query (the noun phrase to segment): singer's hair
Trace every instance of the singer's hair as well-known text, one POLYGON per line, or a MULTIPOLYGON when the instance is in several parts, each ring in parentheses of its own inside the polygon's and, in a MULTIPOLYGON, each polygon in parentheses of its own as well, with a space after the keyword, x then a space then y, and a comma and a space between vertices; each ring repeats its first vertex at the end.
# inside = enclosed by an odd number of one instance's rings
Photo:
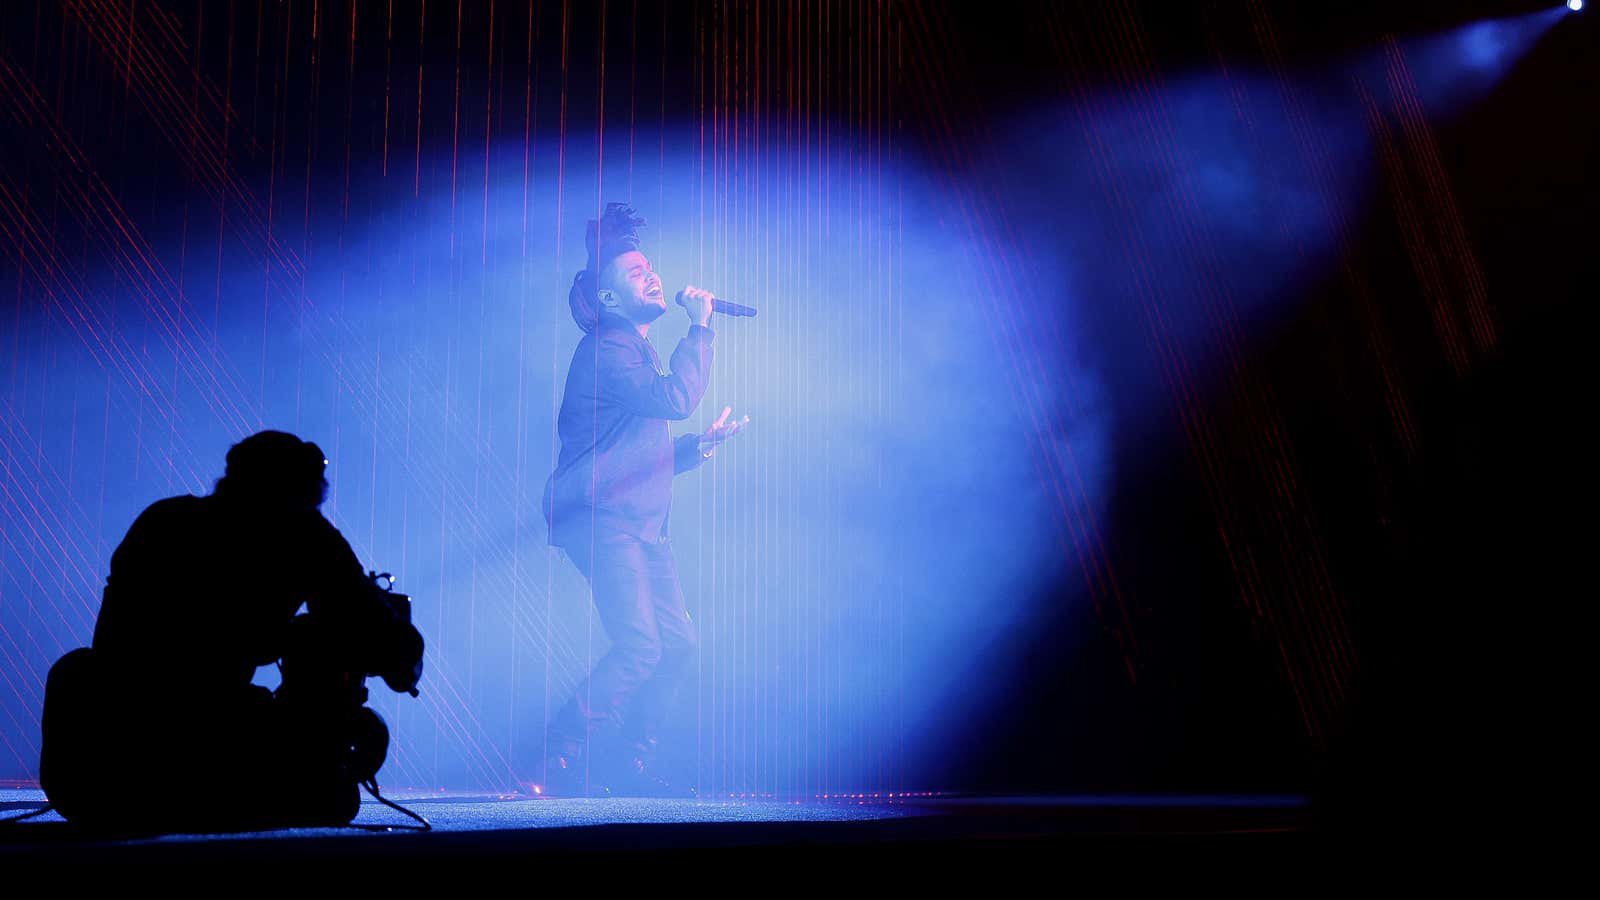
POLYGON ((647 221, 626 203, 608 203, 599 220, 589 220, 586 232, 587 266, 575 276, 569 295, 569 307, 575 322, 586 332, 591 332, 598 324, 601 311, 598 295, 601 285, 601 273, 617 256, 640 247, 638 231, 647 221))
POLYGON ((598 298, 596 274, 588 269, 583 269, 576 274, 569 293, 569 307, 575 323, 586 333, 591 332, 598 326, 601 308, 598 298))

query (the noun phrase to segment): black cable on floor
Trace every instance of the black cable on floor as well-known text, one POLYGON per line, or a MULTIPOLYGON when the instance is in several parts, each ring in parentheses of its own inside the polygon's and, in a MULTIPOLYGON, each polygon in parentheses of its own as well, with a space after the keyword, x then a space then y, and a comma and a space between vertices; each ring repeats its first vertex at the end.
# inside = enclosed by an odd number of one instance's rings
POLYGON ((0 819, 0 825, 9 824, 23 821, 43 814, 54 810, 53 804, 47 804, 40 808, 20 815, 9 817, 4 819, 0 819))
POLYGON ((355 826, 366 828, 370 830, 379 829, 400 828, 406 830, 431 831, 433 827, 424 817, 386 798, 381 795, 375 778, 366 781, 361 784, 378 802, 402 813, 420 823, 420 827, 412 826, 355 826))

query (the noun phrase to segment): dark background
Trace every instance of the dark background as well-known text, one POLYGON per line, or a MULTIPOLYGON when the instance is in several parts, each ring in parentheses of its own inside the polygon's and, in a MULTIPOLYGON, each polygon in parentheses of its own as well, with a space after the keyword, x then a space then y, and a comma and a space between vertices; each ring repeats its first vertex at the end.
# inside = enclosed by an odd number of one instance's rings
MULTIPOLYGON (((1242 366, 1285 398, 1283 428, 1300 466, 1298 483, 1354 653, 1351 680, 1325 689, 1329 712, 1310 729, 1287 682, 1271 606, 1282 612, 1294 599, 1268 592, 1269 615, 1252 614, 1240 599, 1240 575, 1230 569, 1193 455, 1178 441, 1117 481, 1110 538, 1123 590, 1139 612, 1142 670, 1136 683, 1124 675, 1122 653, 1110 637, 1069 648, 1059 638, 1071 631, 1064 611, 1017 664, 1016 682, 1029 688, 991 722, 1009 741, 973 747, 965 765, 995 786, 1082 785, 1085 773, 1141 789, 1311 790, 1338 821, 1467 823, 1490 810, 1542 801, 1559 790, 1574 754, 1582 659, 1577 610, 1586 577, 1587 454, 1580 439, 1589 394, 1578 309, 1595 291, 1590 163, 1596 158, 1594 24, 1576 18, 1558 23, 1482 102, 1434 130, 1444 170, 1502 330, 1497 346, 1457 374, 1442 358, 1424 312, 1415 249, 1403 239, 1397 209, 1421 177, 1404 166, 1386 168, 1379 202, 1364 214, 1338 268, 1311 287, 1294 316, 1254 349, 1242 366), (1382 426, 1386 393, 1352 307, 1365 291, 1383 312, 1404 398, 1415 416, 1414 444, 1406 447, 1382 426)), ((1543 7, 1535 4, 1221 4, 1133 5, 1158 68, 1271 62, 1258 26, 1270 21, 1283 59, 1312 61, 1352 48, 1543 7)), ((987 16, 969 14, 956 28, 998 63, 972 95, 974 112, 1034 102, 1049 65, 1006 50, 1028 42, 996 31, 987 16)), ((1235 396, 1219 390, 1204 404, 1222 436, 1226 491, 1242 509, 1271 507, 1273 487, 1259 477, 1263 460, 1248 453, 1255 421, 1235 396)), ((1233 537, 1265 555, 1276 549, 1292 571, 1302 547, 1261 518, 1233 537)), ((1115 62, 1081 59, 1086 79, 1114 82, 1115 62)), ((1100 7, 1076 9, 1070 24, 1089 31, 1109 13, 1100 7)))

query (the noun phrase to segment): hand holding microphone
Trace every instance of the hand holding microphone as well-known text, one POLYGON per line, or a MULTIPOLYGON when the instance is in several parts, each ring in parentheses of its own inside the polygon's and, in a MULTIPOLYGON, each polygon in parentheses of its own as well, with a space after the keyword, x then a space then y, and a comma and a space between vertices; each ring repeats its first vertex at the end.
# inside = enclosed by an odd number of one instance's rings
POLYGON ((678 293, 675 301, 686 310, 693 324, 707 325, 711 312, 740 317, 756 316, 756 310, 751 307, 715 298, 710 292, 702 290, 691 285, 678 293), (701 307, 703 303, 705 308, 702 313, 701 307))
POLYGON ((710 316, 713 310, 714 296, 709 292, 690 285, 681 290, 676 296, 676 303, 686 310, 692 324, 708 326, 710 316))

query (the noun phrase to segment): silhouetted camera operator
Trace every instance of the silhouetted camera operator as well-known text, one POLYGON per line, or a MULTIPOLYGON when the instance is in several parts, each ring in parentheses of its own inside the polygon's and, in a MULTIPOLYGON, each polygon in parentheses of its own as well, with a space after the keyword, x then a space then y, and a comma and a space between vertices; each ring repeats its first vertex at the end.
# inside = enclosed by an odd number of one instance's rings
POLYGON ((157 501, 140 515, 114 553, 91 648, 71 651, 52 668, 46 689, 40 781, 53 805, 70 821, 111 828, 202 830, 348 823, 359 810, 358 784, 374 777, 387 752, 388 729, 366 703, 365 676, 381 676, 392 689, 416 694, 424 642, 410 620, 409 601, 365 572, 345 538, 318 511, 327 491, 322 449, 284 432, 262 431, 230 448, 225 474, 208 497, 186 495, 157 501), (251 682, 257 666, 280 663, 284 680, 275 694, 251 682))

